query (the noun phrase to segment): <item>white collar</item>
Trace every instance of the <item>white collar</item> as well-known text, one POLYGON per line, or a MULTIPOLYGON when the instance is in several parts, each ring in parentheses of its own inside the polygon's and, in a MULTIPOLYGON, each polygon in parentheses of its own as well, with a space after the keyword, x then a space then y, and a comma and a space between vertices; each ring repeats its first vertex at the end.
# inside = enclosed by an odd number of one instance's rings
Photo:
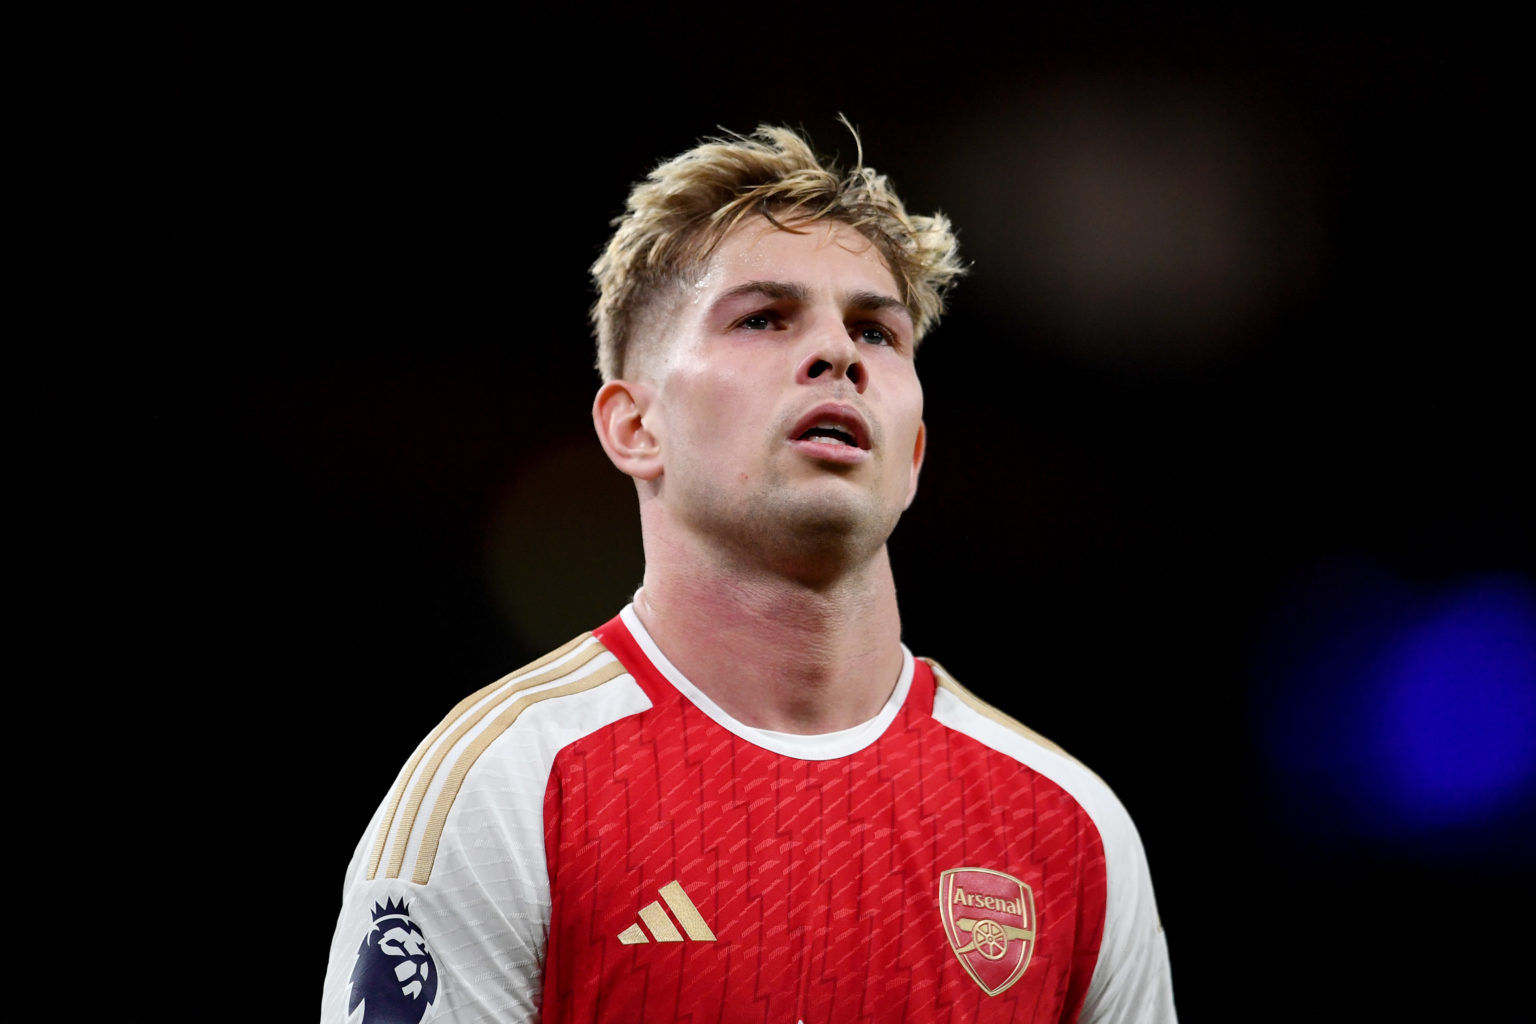
POLYGON ((876 716, 860 724, 840 731, 811 735, 775 732, 749 726, 733 718, 692 683, 663 654, 640 620, 632 602, 620 612, 621 620, 657 672, 705 714, 725 729, 755 745, 775 753, 805 760, 829 760, 850 755, 874 743, 894 719, 907 697, 914 673, 914 659, 909 650, 902 644, 902 665, 894 691, 876 716))

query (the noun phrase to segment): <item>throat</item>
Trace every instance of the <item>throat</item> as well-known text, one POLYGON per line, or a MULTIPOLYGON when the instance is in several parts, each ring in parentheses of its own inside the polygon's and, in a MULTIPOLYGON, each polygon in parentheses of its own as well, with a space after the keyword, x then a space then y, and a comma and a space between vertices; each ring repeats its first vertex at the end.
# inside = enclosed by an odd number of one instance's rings
POLYGON ((738 722, 770 731, 801 734, 819 734, 851 728, 878 716, 897 683, 904 663, 893 586, 877 586, 872 593, 812 591, 780 581, 738 579, 701 588, 699 579, 662 581, 648 566, 646 582, 636 600, 636 612, 662 653, 695 685, 738 722))

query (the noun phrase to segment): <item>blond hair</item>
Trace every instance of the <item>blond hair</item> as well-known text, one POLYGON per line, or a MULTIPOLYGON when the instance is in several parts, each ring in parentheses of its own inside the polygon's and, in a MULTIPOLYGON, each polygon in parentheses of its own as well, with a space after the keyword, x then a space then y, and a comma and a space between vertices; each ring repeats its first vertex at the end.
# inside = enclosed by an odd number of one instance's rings
POLYGON ((599 294, 591 312, 598 349, 597 366, 605 382, 622 376, 644 322, 664 294, 700 272, 721 240, 744 218, 757 212, 785 231, 823 218, 847 224, 869 239, 883 257, 914 320, 914 345, 939 321, 948 287, 966 269, 959 260, 956 237, 945 215, 910 216, 884 176, 863 165, 860 146, 857 165, 845 175, 820 160, 802 136, 787 128, 761 125, 751 137, 733 134, 708 140, 660 165, 630 191, 625 213, 612 222, 616 229, 604 253, 590 268, 599 294))

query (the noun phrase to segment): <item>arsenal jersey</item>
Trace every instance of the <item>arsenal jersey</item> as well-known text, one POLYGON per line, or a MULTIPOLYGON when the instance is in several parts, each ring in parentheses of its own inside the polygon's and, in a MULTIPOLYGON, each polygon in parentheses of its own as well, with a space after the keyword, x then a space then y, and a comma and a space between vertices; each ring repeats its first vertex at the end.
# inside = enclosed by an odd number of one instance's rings
POLYGON ((766 732, 734 721, 680 673, 649 638, 630 606, 612 621, 461 702, 413 754, 363 839, 349 869, 325 987, 323 1022, 507 1021, 816 1024, 823 1022, 1170 1022, 1175 1020, 1166 950, 1141 843, 1124 808, 1097 777, 1051 744, 970 695, 935 663, 905 655, 900 679, 879 716, 850 730, 811 736, 766 732))

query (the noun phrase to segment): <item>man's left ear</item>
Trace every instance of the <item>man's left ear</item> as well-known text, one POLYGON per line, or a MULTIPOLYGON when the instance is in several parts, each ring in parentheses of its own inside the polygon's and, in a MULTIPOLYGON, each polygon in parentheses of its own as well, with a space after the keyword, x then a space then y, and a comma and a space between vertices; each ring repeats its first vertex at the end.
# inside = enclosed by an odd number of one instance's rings
POLYGON ((914 448, 909 488, 907 497, 903 509, 909 508, 916 495, 919 476, 924 458, 926 446, 926 423, 920 420, 914 448))

